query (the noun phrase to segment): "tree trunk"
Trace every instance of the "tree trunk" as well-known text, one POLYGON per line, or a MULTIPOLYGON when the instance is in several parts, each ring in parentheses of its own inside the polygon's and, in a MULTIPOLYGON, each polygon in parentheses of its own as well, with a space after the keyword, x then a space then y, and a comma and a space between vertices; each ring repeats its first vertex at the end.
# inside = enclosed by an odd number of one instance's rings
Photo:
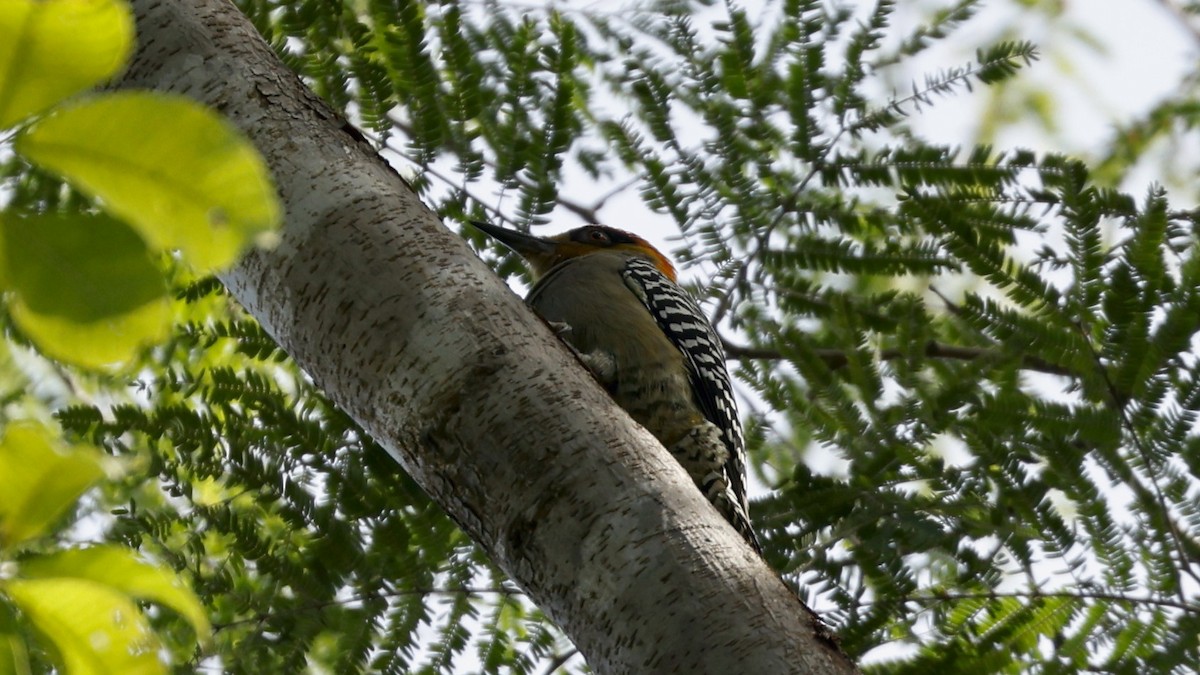
POLYGON ((254 251, 222 278, 233 293, 328 395, 370 432, 570 637, 597 673, 849 673, 855 668, 827 639, 820 638, 811 614, 708 504, 662 447, 618 408, 553 336, 349 125, 299 82, 228 0, 135 0, 140 48, 120 85, 181 93, 218 109, 247 134, 266 157, 286 207, 286 224, 279 247, 254 251))

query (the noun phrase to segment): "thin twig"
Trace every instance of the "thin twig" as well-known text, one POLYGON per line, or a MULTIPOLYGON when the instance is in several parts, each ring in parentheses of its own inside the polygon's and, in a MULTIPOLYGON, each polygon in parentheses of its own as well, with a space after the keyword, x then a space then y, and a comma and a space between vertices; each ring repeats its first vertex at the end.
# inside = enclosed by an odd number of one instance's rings
MULTIPOLYGON (((925 357, 967 361, 1001 355, 996 349, 984 347, 966 347, 930 341, 924 345, 923 353, 925 357)), ((786 358, 780 350, 739 345, 723 339, 723 344, 726 354, 730 358, 740 360, 782 360, 786 358)), ((1037 357, 1025 355, 1021 360, 1021 369, 1070 377, 1079 376, 1071 370, 1037 357)), ((812 350, 831 369, 836 370, 844 367, 850 362, 846 351, 837 349, 819 348, 812 350)), ((879 358, 884 361, 896 360, 907 356, 910 351, 898 348, 890 348, 879 351, 879 358)))
MULTIPOLYGON (((1147 596, 1129 596, 1117 593, 1097 591, 1053 591, 1049 592, 1041 591, 1017 592, 935 592, 931 594, 910 595, 895 599, 902 602, 932 603, 942 601, 975 600, 1016 599, 1032 600, 1042 598, 1077 600, 1100 600, 1167 607, 1190 613, 1200 614, 1200 605, 1166 598, 1147 596)), ((879 601, 864 601, 859 606, 868 606, 879 601)))
POLYGON ((578 649, 572 649, 557 656, 551 660, 544 672, 547 675, 551 675, 557 669, 564 665, 565 663, 578 654, 578 649))
MULTIPOLYGON (((366 601, 418 595, 497 595, 512 597, 525 595, 520 590, 499 586, 493 587, 425 588, 401 589, 330 600, 287 609, 290 614, 299 611, 317 611, 334 606, 366 601)), ((260 612, 250 617, 212 625, 213 632, 243 624, 262 623, 271 619, 274 614, 269 612, 260 612)))

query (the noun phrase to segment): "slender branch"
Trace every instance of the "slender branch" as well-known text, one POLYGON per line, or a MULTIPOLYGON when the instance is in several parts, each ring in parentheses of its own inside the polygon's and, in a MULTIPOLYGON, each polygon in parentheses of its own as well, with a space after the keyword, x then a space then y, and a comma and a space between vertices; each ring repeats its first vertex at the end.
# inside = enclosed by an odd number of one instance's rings
MULTIPOLYGON (((1100 600, 1160 606, 1200 615, 1200 605, 1168 598, 1145 596, 1130 596, 1122 594, 1098 591, 1049 592, 1037 591, 1025 592, 1015 591, 1013 592, 941 592, 904 596, 898 599, 901 602, 931 603, 945 601, 1013 599, 1032 600, 1040 598, 1049 598, 1073 600, 1100 600)), ((877 600, 869 600, 858 604, 865 607, 874 604, 877 600)))
MULTIPOLYGON (((612 197, 628 189, 641 180, 640 176, 624 181, 596 199, 590 206, 572 200, 559 194, 553 199, 557 205, 573 213, 587 224, 604 222, 598 213, 612 197)), ((506 222, 510 222, 499 209, 487 206, 487 202, 471 194, 464 184, 456 184, 450 177, 440 173, 429 165, 420 162, 410 157, 400 148, 391 143, 390 140, 383 144, 417 169, 434 177, 453 189, 461 190, 468 198, 493 211, 496 217, 506 222)), ((395 127, 409 136, 413 136, 414 132, 411 127, 394 115, 389 115, 389 119, 395 127)), ((361 133, 378 147, 381 139, 377 136, 361 129, 361 133)), ((517 176, 513 178, 527 188, 537 187, 517 176)), ((482 162, 490 168, 496 169, 495 163, 485 156, 482 162)))
MULTIPOLYGON (((966 347, 930 341, 925 344, 923 352, 925 357, 955 360, 973 360, 999 355, 998 351, 992 348, 982 347, 966 347)), ((785 357, 781 351, 775 349, 744 346, 723 340, 723 346, 728 357, 740 360, 783 360, 785 357)), ((1026 356, 1022 358, 1021 369, 1070 377, 1078 376, 1073 371, 1035 356, 1026 356)), ((846 350, 819 348, 813 350, 826 364, 830 368, 835 370, 845 367, 849 360, 846 350)), ((882 361, 896 360, 907 356, 909 351, 898 348, 880 349, 879 356, 882 361)))
POLYGON ((588 224, 602 223, 603 219, 597 213, 605 206, 609 199, 627 190, 643 179, 638 176, 627 180, 609 190, 594 201, 591 206, 579 204, 560 195, 555 197, 557 204, 565 209, 574 213, 588 224))
MULTIPOLYGON (((311 611, 318 611, 331 607, 372 600, 387 599, 411 596, 442 595, 469 595, 473 596, 496 595, 507 597, 525 596, 523 592, 517 589, 500 586, 496 587, 421 588, 400 589, 383 592, 365 594, 308 604, 298 607, 287 608, 288 613, 311 611)), ((272 612, 259 612, 249 617, 212 625, 213 633, 218 632, 224 629, 246 624, 260 624, 269 620, 277 614, 272 612)))
MULTIPOLYGON (((1102 357, 1102 349, 1093 344, 1090 334, 1077 325, 1080 336, 1088 346, 1097 372, 1101 377, 1120 421, 1121 426, 1128 434, 1129 444, 1140 459, 1144 468, 1145 480, 1151 486, 1148 491, 1135 470, 1123 481, 1129 485, 1139 499, 1145 499, 1148 507, 1152 506, 1158 509, 1166 526, 1166 532, 1153 532, 1154 537, 1163 536, 1162 542, 1165 547, 1173 548, 1178 558, 1178 565, 1175 570, 1181 582, 1185 575, 1200 583, 1200 575, 1189 563, 1192 559, 1184 543, 1186 536, 1173 517, 1168 501, 1161 487, 1155 469, 1163 463, 1155 459, 1148 450, 1128 409, 1129 398, 1117 385, 1110 376, 1109 368, 1102 357)), ((1181 602, 1185 601, 1185 583, 1176 583, 1176 592, 1181 602)))
POLYGON ((948 93, 958 87, 970 87, 971 78, 1001 62, 1014 62, 1020 60, 1029 63, 1031 58, 1036 59, 1036 55, 1016 55, 1003 57, 987 62, 973 63, 945 72, 941 79, 929 79, 923 88, 919 89, 914 88, 911 94, 889 101, 884 107, 865 114, 857 120, 847 124, 842 120, 843 129, 855 133, 874 124, 890 113, 901 116, 909 116, 908 106, 932 105, 930 95, 948 93))
POLYGON ((578 653, 578 649, 572 649, 558 655, 551 659, 544 671, 545 675, 551 675, 568 661, 575 657, 578 653))

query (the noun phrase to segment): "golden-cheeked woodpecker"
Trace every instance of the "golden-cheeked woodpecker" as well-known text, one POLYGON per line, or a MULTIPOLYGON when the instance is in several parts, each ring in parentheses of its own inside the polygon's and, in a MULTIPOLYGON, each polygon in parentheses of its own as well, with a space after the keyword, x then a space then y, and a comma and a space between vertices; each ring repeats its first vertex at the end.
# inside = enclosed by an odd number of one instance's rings
POLYGON ((748 517, 744 441, 722 346, 707 318, 692 297, 678 285, 673 264, 645 240, 622 230, 596 225, 584 226, 553 237, 540 238, 476 221, 473 225, 522 256, 528 262, 535 282, 525 300, 576 352, 614 399, 631 417, 654 435, 682 465, 705 496, 756 550, 761 550, 748 517))

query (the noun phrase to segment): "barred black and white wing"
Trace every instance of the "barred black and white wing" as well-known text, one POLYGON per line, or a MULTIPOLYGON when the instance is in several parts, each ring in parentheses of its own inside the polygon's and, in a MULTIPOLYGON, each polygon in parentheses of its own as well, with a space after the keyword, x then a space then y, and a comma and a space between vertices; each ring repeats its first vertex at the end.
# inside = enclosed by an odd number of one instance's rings
POLYGON ((622 273, 626 284, 640 298, 663 332, 684 356, 696 403, 707 420, 718 428, 728 453, 724 469, 725 494, 715 496, 714 504, 757 551, 760 547, 749 520, 746 487, 746 455, 744 439, 722 345, 706 316, 690 294, 665 275, 649 260, 638 257, 630 257, 622 273))

